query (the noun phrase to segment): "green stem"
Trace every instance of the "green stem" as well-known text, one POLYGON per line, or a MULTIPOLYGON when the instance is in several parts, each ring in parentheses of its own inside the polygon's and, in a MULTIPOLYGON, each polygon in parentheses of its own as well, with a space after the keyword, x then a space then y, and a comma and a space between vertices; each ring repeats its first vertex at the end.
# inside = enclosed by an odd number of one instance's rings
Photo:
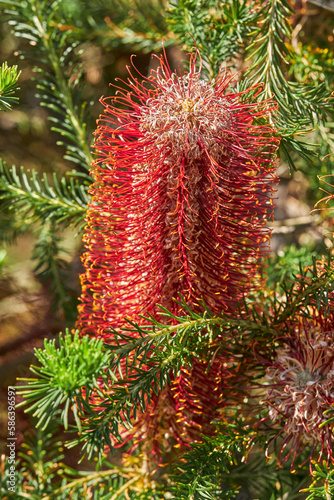
MULTIPOLYGON (((115 468, 104 471, 100 471, 75 480, 69 483, 54 491, 51 495, 43 496, 41 500, 50 500, 60 494, 69 489, 71 490, 76 487, 97 479, 98 480, 107 477, 116 473, 120 476, 125 477, 134 471, 130 469, 119 469, 115 468)), ((127 485, 127 487, 131 484, 140 479, 140 475, 136 475, 123 485, 122 487, 125 492, 124 486, 127 485)), ((118 490, 117 493, 118 494, 121 490, 118 490)))
POLYGON ((120 497, 119 496, 119 495, 124 492, 128 489, 130 485, 141 479, 141 475, 137 475, 139 476, 135 476, 126 483, 117 491, 115 493, 110 499, 111 500, 115 500, 120 497))
POLYGON ((37 202, 39 202, 44 205, 46 203, 51 206, 56 207, 64 207, 71 212, 71 216, 75 214, 85 214, 86 211, 84 207, 81 206, 72 200, 70 200, 70 203, 65 203, 58 198, 54 198, 44 197, 39 195, 35 192, 29 192, 22 189, 14 185, 5 184, 1 188, 13 194, 14 202, 18 198, 25 199, 29 197, 37 202))
POLYGON ((149 333, 144 337, 138 339, 133 342, 126 344, 126 346, 114 351, 114 354, 121 357, 129 352, 129 349, 133 350, 141 346, 146 342, 162 335, 168 336, 180 329, 187 329, 189 328, 203 325, 208 326, 216 325, 227 326, 233 326, 245 329, 255 329, 270 333, 275 334, 275 330, 266 325, 262 325, 254 322, 238 319, 225 319, 221 317, 208 318, 210 319, 205 318, 188 321, 179 324, 167 326, 159 330, 149 333))
POLYGON ((267 60, 263 74, 265 75, 265 90, 266 98, 272 98, 273 95, 271 87, 272 71, 273 58, 274 44, 275 19, 276 13, 276 4, 277 0, 273 0, 270 10, 269 30, 268 37, 268 53, 267 60))
POLYGON ((295 312, 302 308, 304 299, 311 295, 312 292, 316 292, 325 288, 328 283, 333 280, 333 276, 329 277, 331 278, 327 277, 320 280, 315 283, 308 286, 301 292, 296 295, 294 299, 292 299, 284 310, 282 314, 277 318, 277 324, 281 324, 285 321, 290 317, 294 317, 295 312))
POLYGON ((31 7, 34 13, 32 20, 38 31, 39 35, 49 59, 49 63, 55 75, 60 94, 63 98, 64 107, 67 111, 67 116, 74 130, 79 146, 84 154, 88 170, 92 162, 92 157, 87 139, 85 126, 80 124, 75 108, 72 94, 67 81, 64 76, 57 52, 51 38, 43 26, 43 21, 42 12, 39 11, 34 0, 31 7))

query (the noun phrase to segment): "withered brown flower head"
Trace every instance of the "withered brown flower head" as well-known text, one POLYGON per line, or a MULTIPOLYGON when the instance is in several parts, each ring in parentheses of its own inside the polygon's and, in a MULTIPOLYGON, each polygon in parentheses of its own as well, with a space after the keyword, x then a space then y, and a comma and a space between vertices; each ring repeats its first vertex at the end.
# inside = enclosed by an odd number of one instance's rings
POLYGON ((314 456, 318 449, 318 456, 326 455, 327 461, 333 461, 333 451, 332 424, 323 425, 331 416, 324 413, 334 406, 334 331, 324 331, 323 327, 312 322, 295 328, 293 336, 289 337, 285 346, 278 349, 276 358, 271 366, 267 370, 266 377, 270 384, 266 401, 270 409, 269 414, 270 419, 283 425, 282 432, 283 437, 279 458, 283 462, 293 455, 293 463, 298 452, 309 444, 311 448, 310 457, 314 456))

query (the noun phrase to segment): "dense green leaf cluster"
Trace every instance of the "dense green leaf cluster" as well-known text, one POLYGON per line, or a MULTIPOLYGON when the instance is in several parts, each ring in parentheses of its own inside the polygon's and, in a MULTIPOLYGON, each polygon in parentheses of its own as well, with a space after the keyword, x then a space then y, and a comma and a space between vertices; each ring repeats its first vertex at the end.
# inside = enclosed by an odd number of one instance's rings
POLYGON ((36 349, 35 354, 42 367, 31 366, 31 371, 37 375, 39 379, 26 379, 29 383, 26 389, 21 388, 20 394, 26 395, 30 405, 29 412, 34 411, 33 416, 38 418, 38 426, 46 427, 57 413, 60 405, 66 403, 60 417, 66 430, 68 426, 68 413, 71 406, 77 426, 81 431, 81 423, 78 416, 77 401, 82 401, 83 405, 86 398, 82 398, 82 391, 85 387, 87 395, 98 388, 97 378, 108 365, 108 355, 102 352, 102 341, 85 337, 79 340, 78 331, 73 336, 67 331, 64 337, 59 336, 59 347, 56 347, 55 340, 44 342, 44 350, 36 349))
MULTIPOLYGON (((137 467, 119 467, 104 461, 102 469, 79 471, 72 468, 64 462, 64 458, 62 441, 54 435, 57 431, 57 418, 43 430, 37 429, 33 432, 27 433, 25 441, 22 446, 16 466, 19 470, 16 479, 15 493, 7 489, 7 474, 0 474, 0 492, 2 500, 20 500, 27 498, 34 500, 82 500, 163 500, 161 489, 156 484, 148 482, 144 488, 140 487, 142 480, 141 470, 137 467)), ((9 465, 7 461, 2 464, 4 472, 9 465)))
POLYGON ((82 229, 88 201, 87 189, 87 185, 74 177, 62 178, 59 182, 54 172, 52 179, 52 185, 50 185, 46 174, 41 178, 34 170, 27 174, 22 167, 18 172, 14 165, 9 169, 0 159, 0 192, 1 198, 4 202, 3 207, 7 207, 11 210, 18 211, 33 224, 41 220, 45 223, 49 223, 58 228, 69 225, 74 228, 78 227, 82 229))
POLYGON ((205 69, 210 79, 215 77, 220 68, 221 64, 228 64, 230 68, 235 64, 237 59, 244 51, 253 26, 257 18, 257 14, 254 8, 255 2, 232 0, 218 3, 214 0, 183 0, 179 1, 171 0, 169 8, 168 22, 170 27, 187 49, 192 49, 194 40, 203 59, 205 69))
POLYGON ((0 110, 10 110, 13 104, 17 104, 19 98, 13 95, 18 89, 17 84, 20 73, 18 70, 17 66, 9 67, 6 62, 1 65, 0 70, 0 110))
POLYGON ((316 120, 324 124, 326 120, 326 112, 333 111, 333 102, 329 99, 330 93, 325 83, 303 83, 287 80, 284 66, 289 64, 292 58, 286 42, 291 36, 292 30, 289 20, 293 13, 291 6, 287 0, 270 0, 261 8, 260 15, 257 20, 257 25, 252 34, 252 43, 248 46, 246 54, 251 63, 250 71, 256 80, 264 83, 264 96, 269 97, 274 96, 279 106, 279 113, 277 123, 277 127, 282 138, 281 147, 291 167, 294 163, 289 150, 296 152, 305 159, 309 159, 314 150, 307 143, 297 140, 296 136, 311 132, 316 120))
POLYGON ((161 41, 165 40, 166 44, 171 44, 171 38, 167 32, 165 18, 166 0, 108 0, 93 2, 86 0, 75 0, 67 1, 63 0, 59 6, 66 20, 67 24, 72 26, 77 38, 84 42, 88 39, 108 51, 117 48, 129 49, 146 53, 161 49, 161 41))
POLYGON ((41 101, 41 105, 46 106, 51 112, 50 119, 53 123, 52 129, 63 137, 58 143, 66 147, 65 159, 74 162, 84 170, 88 170, 91 164, 90 139, 86 123, 89 116, 89 107, 82 97, 83 88, 82 81, 82 65, 80 58, 79 42, 74 38, 71 30, 67 29, 63 19, 59 13, 60 0, 51 1, 47 0, 23 0, 19 2, 7 0, 1 0, 0 5, 6 8, 7 16, 16 36, 21 37, 28 41, 31 48, 23 52, 21 56, 33 61, 35 73, 39 75, 37 80, 38 96, 41 101))
POLYGON ((291 500, 299 498, 298 492, 308 481, 301 470, 292 476, 287 469, 277 469, 275 461, 266 459, 263 455, 258 453, 258 446, 252 438, 254 433, 251 428, 246 428, 243 422, 236 418, 226 426, 218 425, 216 437, 204 437, 203 442, 194 444, 193 449, 183 455, 182 460, 174 466, 172 478, 174 483, 172 490, 175 495, 173 498, 181 500, 210 500, 243 498, 260 500, 264 499, 277 500, 284 498, 291 500))

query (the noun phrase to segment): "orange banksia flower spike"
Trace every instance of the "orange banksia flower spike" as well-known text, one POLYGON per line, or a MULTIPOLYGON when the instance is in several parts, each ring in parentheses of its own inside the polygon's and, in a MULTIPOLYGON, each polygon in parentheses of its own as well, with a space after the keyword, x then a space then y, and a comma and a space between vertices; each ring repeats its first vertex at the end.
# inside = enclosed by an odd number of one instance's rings
POLYGON ((271 101, 257 102, 261 91, 261 84, 236 93, 231 90, 233 76, 224 70, 211 82, 201 78, 201 70, 196 69, 197 50, 191 58, 188 73, 172 72, 164 55, 159 58, 160 67, 147 78, 136 78, 129 69, 130 76, 124 89, 119 87, 115 97, 101 99, 106 111, 99 121, 95 142, 96 160, 92 171, 95 181, 91 189, 92 200, 88 208, 83 263, 86 270, 82 278, 82 292, 78 324, 83 333, 111 338, 110 327, 116 328, 124 324, 125 317, 137 321, 142 313, 157 314, 157 303, 175 311, 176 306, 173 300, 181 294, 190 306, 198 309, 201 299, 216 313, 233 310, 240 299, 252 290, 259 274, 259 258, 267 253, 270 231, 265 227, 272 214, 272 185, 276 181, 274 156, 279 143, 269 119, 277 106, 271 101))

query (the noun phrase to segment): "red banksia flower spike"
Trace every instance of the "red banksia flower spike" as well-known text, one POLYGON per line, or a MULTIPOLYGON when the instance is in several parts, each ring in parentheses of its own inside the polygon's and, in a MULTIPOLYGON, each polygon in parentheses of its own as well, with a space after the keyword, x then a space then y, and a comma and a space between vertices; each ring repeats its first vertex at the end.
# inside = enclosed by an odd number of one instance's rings
POLYGON ((183 451, 193 443, 201 441, 202 435, 211 436, 215 434, 217 428, 212 422, 222 420, 222 412, 225 408, 241 401, 246 395, 244 384, 250 380, 238 369, 236 360, 225 355, 217 355, 216 359, 211 363, 209 368, 208 363, 194 357, 191 367, 182 369, 180 375, 157 396, 144 414, 140 415, 135 427, 127 436, 134 439, 135 446, 141 443, 155 460, 161 464, 161 457, 172 449, 183 451))
POLYGON ((83 289, 78 323, 83 332, 107 337, 109 325, 117 327, 124 323, 124 318, 138 319, 140 313, 156 313, 156 304, 160 303, 168 308, 174 308, 173 300, 180 292, 195 308, 202 297, 214 312, 233 309, 238 300, 252 289, 259 269, 258 259, 266 253, 269 234, 266 223, 272 212, 272 185, 275 180, 275 157, 278 141, 267 117, 276 109, 272 101, 255 102, 262 87, 256 86, 238 93, 226 92, 234 77, 225 71, 211 82, 202 80, 195 64, 197 52, 190 62, 190 71, 182 76, 172 72, 164 58, 160 57, 160 67, 141 83, 132 76, 114 98, 102 100, 106 114, 100 118, 95 140, 96 158, 93 174, 96 180, 91 189, 92 199, 88 210, 85 240, 87 251, 82 259, 87 273, 82 277, 83 289))
MULTIPOLYGON (((235 94, 231 88, 234 76, 223 70, 212 82, 203 80, 196 66, 197 50, 190 60, 188 73, 172 72, 164 56, 159 57, 160 66, 147 77, 135 78, 129 69, 130 76, 123 88, 117 87, 116 97, 102 99, 105 111, 98 124, 95 143, 94 183, 91 188, 92 198, 88 208, 85 238, 86 251, 83 257, 82 293, 77 326, 83 334, 97 335, 112 343, 116 337, 113 331, 126 326, 126 318, 141 323, 141 313, 159 318, 158 303, 177 313, 181 307, 175 300, 181 294, 193 311, 203 312, 202 299, 214 314, 237 311, 237 303, 259 284, 260 258, 267 254, 270 232, 266 225, 272 214, 273 185, 276 181, 275 161, 278 139, 270 120, 277 107, 272 100, 258 102, 261 84, 235 94)), ((181 445, 200 435, 200 429, 209 432, 210 415, 217 415, 221 402, 224 357, 221 353, 203 379, 205 369, 195 361, 191 370, 182 370, 179 378, 153 400, 152 411, 139 417, 137 437, 146 433, 173 435, 174 442, 181 445), (164 417, 159 411, 167 400, 172 407, 164 409, 164 417)))

